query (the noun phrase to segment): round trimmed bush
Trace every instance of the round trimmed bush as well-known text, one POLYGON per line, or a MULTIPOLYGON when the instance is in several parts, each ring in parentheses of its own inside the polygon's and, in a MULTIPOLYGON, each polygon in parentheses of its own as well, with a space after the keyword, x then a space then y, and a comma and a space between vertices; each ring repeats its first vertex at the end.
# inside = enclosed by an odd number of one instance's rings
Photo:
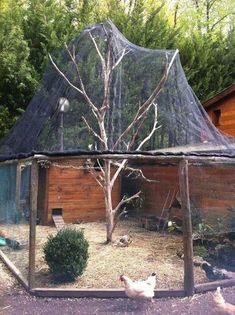
POLYGON ((61 229, 55 236, 49 236, 47 241, 43 249, 46 261, 53 276, 55 280, 60 281, 74 281, 76 277, 82 274, 87 265, 88 255, 88 243, 84 236, 83 231, 69 228, 61 229))

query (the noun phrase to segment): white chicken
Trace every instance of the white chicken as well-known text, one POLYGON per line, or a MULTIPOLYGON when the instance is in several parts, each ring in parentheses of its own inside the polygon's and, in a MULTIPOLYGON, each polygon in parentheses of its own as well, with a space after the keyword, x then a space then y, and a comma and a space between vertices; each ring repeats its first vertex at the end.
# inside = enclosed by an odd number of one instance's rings
POLYGON ((125 235, 123 236, 113 244, 116 246, 123 247, 126 247, 130 245, 132 241, 132 240, 131 236, 127 235, 125 235))
POLYGON ((125 290, 126 295, 130 298, 137 299, 144 299, 153 301, 154 293, 154 289, 156 285, 156 275, 157 274, 153 273, 145 280, 133 281, 128 277, 124 275, 120 275, 120 281, 124 284, 125 290))
POLYGON ((235 305, 225 302, 225 301, 221 293, 220 287, 218 287, 213 297, 216 305, 216 310, 220 313, 218 314, 231 315, 235 315, 235 305))

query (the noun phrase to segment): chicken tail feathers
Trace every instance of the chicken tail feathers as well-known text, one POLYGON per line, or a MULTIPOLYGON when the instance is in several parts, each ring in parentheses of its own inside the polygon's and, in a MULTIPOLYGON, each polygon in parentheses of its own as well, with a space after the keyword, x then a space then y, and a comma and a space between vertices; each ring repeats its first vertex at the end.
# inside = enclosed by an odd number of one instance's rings
POLYGON ((214 295, 214 302, 217 304, 224 305, 225 303, 225 301, 221 293, 221 291, 220 287, 217 287, 217 289, 214 295))
POLYGON ((214 295, 214 300, 216 307, 216 311, 220 312, 219 313, 219 314, 234 315, 235 315, 235 305, 229 303, 225 301, 221 293, 220 287, 218 287, 214 295))

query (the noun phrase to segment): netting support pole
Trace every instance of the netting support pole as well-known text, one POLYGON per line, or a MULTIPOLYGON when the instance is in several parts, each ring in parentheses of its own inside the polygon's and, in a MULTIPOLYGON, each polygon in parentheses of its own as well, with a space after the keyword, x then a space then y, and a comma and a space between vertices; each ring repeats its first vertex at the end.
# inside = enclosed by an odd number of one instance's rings
POLYGON ((188 160, 182 159, 179 164, 179 182, 180 190, 181 204, 183 216, 183 236, 184 258, 184 286, 185 292, 187 296, 192 296, 194 293, 194 277, 193 254, 192 230, 191 212, 190 205, 189 191, 188 170, 188 160))
POLYGON ((20 203, 20 199, 21 183, 21 163, 19 162, 17 163, 16 174, 16 205, 17 213, 21 211, 20 203))
POLYGON ((29 272, 28 277, 29 289, 33 289, 35 286, 35 254, 36 232, 36 228, 37 208, 38 186, 38 165, 37 160, 33 159, 32 162, 31 168, 30 183, 30 224, 29 245, 29 272))

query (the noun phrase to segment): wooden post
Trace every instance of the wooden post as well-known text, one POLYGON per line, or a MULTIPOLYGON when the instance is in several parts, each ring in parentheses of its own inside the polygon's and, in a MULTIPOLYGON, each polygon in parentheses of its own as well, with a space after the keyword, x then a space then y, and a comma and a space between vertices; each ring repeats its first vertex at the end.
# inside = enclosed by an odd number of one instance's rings
POLYGON ((36 233, 36 229, 37 207, 38 185, 38 165, 37 160, 33 159, 32 162, 31 168, 30 185, 30 223, 29 244, 29 272, 28 276, 29 288, 32 289, 35 285, 35 253, 36 233))
POLYGON ((182 159, 179 164, 179 178, 180 192, 181 202, 183 217, 183 236, 184 258, 184 288, 187 296, 190 296, 194 294, 194 288, 193 253, 192 230, 191 214, 190 205, 189 191, 188 174, 188 160, 182 159))
POLYGON ((21 211, 22 210, 20 206, 20 200, 21 184, 21 163, 19 162, 17 163, 16 174, 16 207, 17 213, 21 211))

